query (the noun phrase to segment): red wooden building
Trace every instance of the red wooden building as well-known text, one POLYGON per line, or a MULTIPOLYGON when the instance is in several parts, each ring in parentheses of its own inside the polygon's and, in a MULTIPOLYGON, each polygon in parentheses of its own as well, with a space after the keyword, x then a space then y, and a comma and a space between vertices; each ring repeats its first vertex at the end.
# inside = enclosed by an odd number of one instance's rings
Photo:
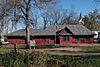
MULTIPOLYGON (((94 38, 94 33, 82 25, 77 24, 75 25, 51 25, 47 28, 43 30, 44 29, 30 29, 30 34, 31 32, 30 38, 31 36, 30 40, 34 40, 36 43, 36 45, 56 45, 54 44, 59 45, 74 44, 90 43, 93 43, 94 39, 93 36, 94 38)), ((18 45, 22 45, 26 43, 25 41, 26 37, 25 29, 20 29, 22 30, 18 30, 14 32, 8 34, 7 36, 9 44, 13 44, 15 40, 17 44, 18 45)))

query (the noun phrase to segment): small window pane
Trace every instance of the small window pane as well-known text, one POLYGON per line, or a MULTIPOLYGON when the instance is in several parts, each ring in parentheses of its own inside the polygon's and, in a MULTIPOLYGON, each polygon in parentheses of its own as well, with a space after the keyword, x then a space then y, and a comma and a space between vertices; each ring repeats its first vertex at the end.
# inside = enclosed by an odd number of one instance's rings
POLYGON ((42 41, 45 42, 46 42, 46 38, 43 38, 42 41))
POLYGON ((79 39, 80 38, 75 38, 75 41, 78 41, 79 39))
POLYGON ((62 40, 65 41, 69 41, 69 36, 62 36, 62 40))
POLYGON ((89 42, 90 40, 90 38, 86 38, 86 41, 89 42))

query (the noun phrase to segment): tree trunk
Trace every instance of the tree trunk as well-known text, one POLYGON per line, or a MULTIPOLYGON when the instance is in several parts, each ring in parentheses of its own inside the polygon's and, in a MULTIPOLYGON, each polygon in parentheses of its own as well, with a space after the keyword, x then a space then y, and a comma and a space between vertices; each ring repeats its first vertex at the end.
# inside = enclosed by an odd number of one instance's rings
POLYGON ((28 3, 32 0, 29 0, 27 4, 26 5, 26 10, 25 8, 26 12, 25 16, 26 20, 25 19, 26 23, 26 48, 30 49, 31 48, 30 45, 30 28, 29 15, 29 9, 30 11, 29 4, 31 3, 28 3))
POLYGON ((1 24, 1 33, 3 36, 4 32, 4 22, 5 18, 3 17, 1 24))
POLYGON ((26 48, 30 48, 30 30, 29 25, 29 21, 27 19, 26 26, 26 48))

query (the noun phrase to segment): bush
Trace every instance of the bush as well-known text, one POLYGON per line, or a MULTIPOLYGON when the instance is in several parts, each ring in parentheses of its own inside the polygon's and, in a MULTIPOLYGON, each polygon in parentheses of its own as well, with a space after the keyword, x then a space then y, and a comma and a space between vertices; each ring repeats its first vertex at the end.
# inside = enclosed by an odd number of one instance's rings
POLYGON ((34 57, 31 59, 35 59, 33 61, 34 67, 46 67, 47 66, 46 62, 49 58, 49 55, 45 53, 41 52, 35 52, 31 53, 35 55, 30 55, 34 57))
POLYGON ((35 51, 31 51, 27 50, 28 51, 22 51, 16 53, 16 55, 13 51, 6 53, 0 55, 0 65, 4 67, 65 67, 63 66, 68 67, 88 67, 92 66, 95 67, 99 67, 100 65, 100 57, 98 56, 55 56, 49 55, 44 52, 35 51))
POLYGON ((3 54, 2 57, 2 65, 5 67, 34 67, 32 66, 37 67, 46 67, 46 62, 48 59, 48 55, 46 53, 40 52, 35 52, 35 51, 30 53, 29 51, 24 51, 26 52, 17 52, 16 56, 15 53, 12 52, 3 54))

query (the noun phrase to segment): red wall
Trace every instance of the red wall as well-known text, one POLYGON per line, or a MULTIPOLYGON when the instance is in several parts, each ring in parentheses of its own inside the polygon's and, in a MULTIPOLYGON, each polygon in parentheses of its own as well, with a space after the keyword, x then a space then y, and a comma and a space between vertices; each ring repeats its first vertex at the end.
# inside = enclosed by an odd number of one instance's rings
POLYGON ((66 44, 72 44, 73 42, 73 37, 71 36, 69 36, 69 41, 63 41, 62 36, 59 36, 60 42, 61 45, 66 44))
POLYGON ((22 37, 18 36, 20 37, 14 36, 10 36, 12 37, 8 37, 8 40, 9 44, 14 44, 15 41, 17 45, 21 45, 25 44, 25 37, 22 37))
POLYGON ((71 44, 87 44, 85 43, 89 44, 94 42, 94 38, 93 37, 89 37, 89 38, 91 40, 87 41, 87 37, 84 37, 82 41, 78 40, 76 41, 75 37, 71 36, 69 36, 69 41, 63 41, 62 36, 59 36, 60 40, 60 44, 62 45, 71 44))
MULTIPOLYGON (((59 42, 61 45, 66 44, 76 44, 89 43, 93 43, 94 39, 92 35, 92 37, 90 37, 90 41, 88 43, 86 39, 88 37, 84 37, 83 41, 81 42, 80 40, 76 41, 75 38, 76 37, 70 36, 69 37, 69 41, 63 41, 62 39, 62 35, 60 35, 59 38, 59 42)), ((44 38, 42 37, 37 37, 31 39, 34 40, 35 40, 37 45, 50 45, 54 45, 54 39, 55 41, 54 37, 49 37, 50 36, 46 37, 45 36, 46 40, 44 43, 42 39, 44 38), (51 38, 51 42, 49 42, 50 38, 51 38), (50 43, 51 43, 52 44, 50 44, 50 43)), ((8 37, 8 40, 9 44, 14 44, 14 42, 15 40, 17 45, 21 45, 25 44, 25 37, 18 37, 14 36, 16 37, 13 36, 12 37, 8 37)))
POLYGON ((76 36, 70 35, 62 35, 64 34, 71 33, 68 31, 64 30, 60 33, 59 40, 60 38, 60 43, 61 45, 72 44, 80 44, 89 43, 93 43, 94 39, 93 36, 78 36, 78 38, 83 38, 82 42, 81 40, 77 40, 76 42, 76 36), (69 41, 63 41, 62 36, 69 36, 69 41), (87 39, 88 38, 91 40, 87 41, 87 39))
MULTIPOLYGON (((43 37, 39 36, 41 37, 34 37, 36 38, 32 37, 31 40, 35 40, 37 45, 54 45, 54 37, 50 37, 50 36, 45 37, 46 38, 46 41, 44 43, 42 39, 45 38, 43 37), (51 42, 49 41, 51 38, 51 42)), ((17 45, 21 45, 25 44, 25 37, 21 36, 23 37, 17 36, 19 37, 15 36, 10 36, 12 37, 8 37, 8 40, 9 44, 14 44, 14 42, 15 40, 17 45)))
MULTIPOLYGON (((60 41, 56 41, 60 43, 59 44, 63 45, 64 44, 75 44, 88 43, 93 43, 94 39, 93 36, 80 36, 66 35, 67 34, 71 33, 67 30, 65 29, 61 31, 58 37, 60 39, 56 39, 60 41), (69 41, 64 41, 62 40, 62 36, 69 36, 69 41), (83 38, 82 42, 79 40, 76 41, 76 37, 81 38, 79 37, 83 38), (87 38, 90 38, 90 41, 88 42, 87 43, 87 38)), ((55 38, 55 36, 34 36, 36 37, 32 36, 31 35, 31 40, 35 40, 36 44, 39 45, 54 45, 55 43, 54 44, 55 38), (43 40, 45 37, 46 41, 44 43, 43 40), (50 41, 51 39, 51 43, 50 41)), ((8 40, 9 44, 13 44, 14 42, 15 40, 18 45, 25 44, 25 37, 23 36, 10 36, 12 37, 8 37, 8 40)))
POLYGON ((90 39, 90 42, 93 43, 94 41, 94 37, 93 35, 90 39))
POLYGON ((62 46, 63 44, 72 44, 74 39, 73 39, 73 36, 68 36, 68 35, 66 35, 67 33, 70 34, 70 32, 67 31, 65 29, 64 30, 62 30, 62 32, 60 33, 59 39, 60 39, 60 43, 62 46), (69 37, 69 41, 63 41, 62 36, 68 36, 69 37), (65 35, 64 35, 65 34, 65 35))
POLYGON ((36 37, 31 40, 35 40, 37 45, 54 45, 54 37, 50 37, 49 36, 45 37, 36 37), (45 38, 46 40, 44 43, 42 39, 45 38), (50 41, 51 38, 51 43, 50 41))

